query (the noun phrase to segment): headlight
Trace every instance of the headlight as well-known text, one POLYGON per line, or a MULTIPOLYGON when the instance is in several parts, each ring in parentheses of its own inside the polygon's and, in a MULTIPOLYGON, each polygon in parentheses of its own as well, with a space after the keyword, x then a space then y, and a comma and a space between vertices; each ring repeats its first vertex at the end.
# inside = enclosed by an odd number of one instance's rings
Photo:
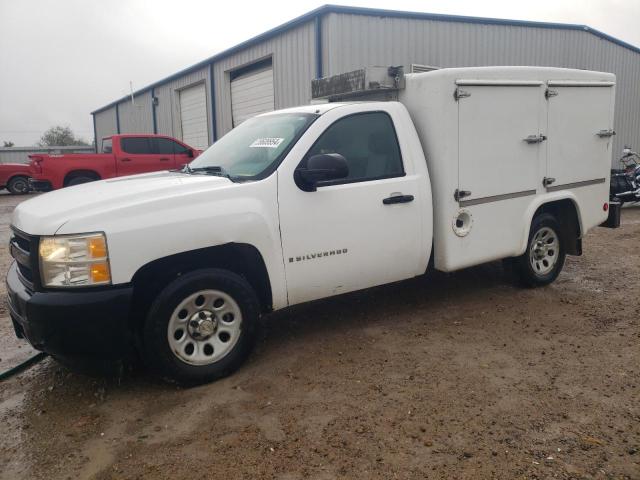
POLYGON ((41 237, 39 247, 39 256, 41 277, 43 285, 47 287, 77 287, 110 284, 111 280, 107 246, 105 234, 100 233, 95 234, 41 237))

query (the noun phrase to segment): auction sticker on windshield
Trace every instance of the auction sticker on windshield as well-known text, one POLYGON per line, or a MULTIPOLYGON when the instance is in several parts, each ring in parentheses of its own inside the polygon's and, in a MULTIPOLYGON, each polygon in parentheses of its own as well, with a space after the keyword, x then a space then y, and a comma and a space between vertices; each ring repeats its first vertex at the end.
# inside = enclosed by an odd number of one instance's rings
POLYGON ((252 148, 277 148, 284 140, 284 138, 278 138, 272 137, 270 138, 260 138, 255 140, 249 147, 252 148))

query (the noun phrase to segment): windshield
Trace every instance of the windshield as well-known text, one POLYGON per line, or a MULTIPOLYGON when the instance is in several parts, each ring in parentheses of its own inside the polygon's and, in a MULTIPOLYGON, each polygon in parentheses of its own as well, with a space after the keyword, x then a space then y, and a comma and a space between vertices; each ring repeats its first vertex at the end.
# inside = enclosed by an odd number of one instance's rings
POLYGON ((254 180, 264 178, 273 172, 290 149, 309 126, 319 115, 308 113, 283 113, 251 118, 247 120, 224 136, 189 164, 187 172, 206 172, 214 174, 221 171, 233 180, 254 180))

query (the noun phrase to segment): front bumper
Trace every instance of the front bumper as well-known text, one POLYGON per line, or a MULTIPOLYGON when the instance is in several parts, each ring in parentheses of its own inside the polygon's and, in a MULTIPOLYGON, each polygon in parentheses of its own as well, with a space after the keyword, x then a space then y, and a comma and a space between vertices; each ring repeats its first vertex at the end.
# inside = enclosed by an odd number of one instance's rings
POLYGON ((6 279, 9 310, 17 336, 28 340, 34 348, 54 355, 121 359, 133 349, 133 334, 129 322, 129 318, 133 287, 128 285, 78 291, 58 291, 32 292, 22 283, 18 275, 16 263, 12 262, 6 279))
POLYGON ((31 178, 29 180, 29 186, 30 190, 38 192, 45 192, 49 191, 53 189, 51 182, 47 180, 39 180, 31 178))

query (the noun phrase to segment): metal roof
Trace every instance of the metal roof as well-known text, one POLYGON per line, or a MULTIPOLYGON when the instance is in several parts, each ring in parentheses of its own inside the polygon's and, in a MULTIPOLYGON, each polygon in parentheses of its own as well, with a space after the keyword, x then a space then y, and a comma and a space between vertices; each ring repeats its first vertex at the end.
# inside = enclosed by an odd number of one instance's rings
MULTIPOLYGON (((516 26, 540 28, 584 31, 640 54, 640 48, 585 25, 517 20, 454 15, 402 11, 334 5, 328 4, 313 10, 217 54, 134 92, 133 95, 139 95, 182 76, 205 67, 223 58, 231 55, 243 49, 264 41, 323 15, 331 13, 353 14, 357 15, 441 21, 493 25, 516 26)), ((131 95, 127 95, 92 112, 92 115, 103 111, 127 100, 131 95)))

